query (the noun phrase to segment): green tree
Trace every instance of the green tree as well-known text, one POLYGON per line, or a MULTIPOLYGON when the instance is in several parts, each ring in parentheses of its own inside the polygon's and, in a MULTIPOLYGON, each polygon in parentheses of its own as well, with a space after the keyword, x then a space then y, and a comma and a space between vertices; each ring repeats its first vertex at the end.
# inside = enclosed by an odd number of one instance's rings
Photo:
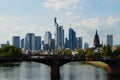
POLYGON ((78 48, 77 51, 78 53, 75 55, 82 58, 85 58, 85 54, 83 49, 82 48, 78 48))
POLYGON ((22 52, 20 48, 13 46, 7 46, 9 45, 5 46, 4 48, 0 48, 0 58, 10 58, 8 57, 13 58, 21 57, 22 56, 22 52))
POLYGON ((113 54, 115 56, 120 55, 120 46, 118 46, 114 49, 113 54))
POLYGON ((102 49, 102 57, 104 58, 108 57, 112 55, 112 50, 110 46, 108 45, 104 45, 102 49))
POLYGON ((64 55, 72 55, 72 51, 69 49, 65 49, 63 52, 64 55))
POLYGON ((94 60, 98 60, 102 59, 101 53, 99 52, 94 52, 92 56, 93 61, 94 60))
POLYGON ((85 53, 85 57, 90 60, 92 59, 93 51, 93 49, 91 48, 87 48, 89 49, 86 49, 85 53))

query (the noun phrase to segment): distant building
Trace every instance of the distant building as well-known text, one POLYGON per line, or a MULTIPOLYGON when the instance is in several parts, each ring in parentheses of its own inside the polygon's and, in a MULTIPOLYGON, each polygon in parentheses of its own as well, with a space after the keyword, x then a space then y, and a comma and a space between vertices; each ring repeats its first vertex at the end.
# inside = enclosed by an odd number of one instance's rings
POLYGON ((47 31, 46 33, 45 31, 44 40, 44 50, 49 50, 50 48, 49 44, 50 46, 51 43, 50 42, 52 38, 52 36, 51 32, 47 31))
POLYGON ((13 36, 13 45, 17 47, 20 47, 20 37, 18 36, 13 36))
POLYGON ((69 42, 68 38, 65 38, 65 48, 69 48, 69 42))
POLYGON ((77 37, 77 48, 82 48, 82 37, 77 37))
POLYGON ((77 45, 76 47, 77 44, 76 43, 76 33, 71 27, 69 30, 69 48, 72 50, 76 49, 77 45))
POLYGON ((8 41, 5 43, 8 45, 10 45, 10 42, 8 41))
POLYGON ((48 44, 50 39, 52 38, 52 35, 50 31, 46 31, 44 37, 44 44, 48 44))
POLYGON ((59 49, 63 49, 64 47, 64 31, 63 26, 59 26, 56 20, 56 16, 54 19, 55 29, 56 27, 55 36, 55 46, 56 50, 59 49))
POLYGON ((111 45, 109 46, 113 47, 113 35, 107 35, 107 45, 111 45))
POLYGON ((35 50, 41 50, 41 37, 39 36, 35 36, 35 50))
POLYGON ((99 35, 98 34, 96 29, 96 33, 94 37, 94 44, 95 48, 97 48, 102 46, 100 43, 99 35))
POLYGON ((24 39, 21 39, 21 47, 20 47, 23 51, 24 49, 24 39))
POLYGON ((0 44, 0 48, 4 48, 6 45, 7 44, 0 44))
POLYGON ((50 42, 50 46, 49 44, 50 48, 50 51, 54 51, 55 49, 55 39, 51 39, 50 42))
POLYGON ((35 34, 33 33, 27 33, 25 39, 25 50, 28 51, 33 52, 35 49, 35 34))
POLYGON ((85 51, 88 47, 89 49, 89 45, 86 41, 84 45, 84 49, 85 51))

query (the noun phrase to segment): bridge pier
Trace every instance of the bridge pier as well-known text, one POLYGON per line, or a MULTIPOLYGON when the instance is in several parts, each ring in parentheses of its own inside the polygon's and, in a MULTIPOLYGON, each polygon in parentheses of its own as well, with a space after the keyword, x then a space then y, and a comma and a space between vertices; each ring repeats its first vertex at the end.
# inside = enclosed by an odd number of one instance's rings
POLYGON ((51 80, 60 80, 60 73, 59 64, 59 60, 53 60, 53 63, 51 67, 51 73, 50 71, 51 80))

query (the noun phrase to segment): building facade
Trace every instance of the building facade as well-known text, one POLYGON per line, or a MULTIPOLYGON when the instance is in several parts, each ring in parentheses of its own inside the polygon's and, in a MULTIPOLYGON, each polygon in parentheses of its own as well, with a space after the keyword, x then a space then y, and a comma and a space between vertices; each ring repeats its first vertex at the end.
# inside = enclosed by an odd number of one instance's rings
POLYGON ((94 45, 95 47, 99 47, 100 45, 99 35, 98 34, 96 29, 96 33, 94 37, 94 45))
POLYGON ((77 45, 76 40, 77 42, 76 37, 76 33, 71 27, 69 30, 69 48, 72 50, 76 49, 77 45))
POLYGON ((89 45, 86 41, 84 44, 84 49, 85 51, 88 47, 89 49, 89 45))
POLYGON ((21 47, 20 47, 23 51, 24 49, 24 39, 21 39, 21 47))
POLYGON ((55 33, 55 46, 56 50, 59 49, 63 49, 64 47, 64 31, 63 26, 59 26, 56 20, 56 18, 54 18, 54 22, 56 30, 55 33))
POLYGON ((18 36, 13 36, 13 45, 17 47, 20 47, 20 37, 18 36))
POLYGON ((52 38, 52 35, 50 31, 46 31, 44 37, 44 50, 49 50, 50 49, 50 45, 51 43, 50 42, 52 38))
POLYGON ((111 45, 109 46, 113 47, 113 35, 107 35, 107 45, 111 45))
POLYGON ((35 50, 35 34, 33 33, 27 33, 25 39, 25 50, 32 52, 35 50))
POLYGON ((35 49, 36 51, 41 50, 41 37, 39 36, 35 36, 35 49))
POLYGON ((82 37, 77 37, 77 48, 82 48, 82 37))

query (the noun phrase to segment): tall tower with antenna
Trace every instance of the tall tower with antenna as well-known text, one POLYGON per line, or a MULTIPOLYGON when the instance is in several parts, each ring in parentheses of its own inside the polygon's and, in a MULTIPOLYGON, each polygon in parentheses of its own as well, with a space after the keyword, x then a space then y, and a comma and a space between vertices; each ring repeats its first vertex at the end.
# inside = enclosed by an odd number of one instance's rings
POLYGON ((58 25, 56 17, 54 19, 55 32, 55 46, 56 50, 59 49, 63 49, 64 47, 64 31, 63 26, 60 26, 58 25))

